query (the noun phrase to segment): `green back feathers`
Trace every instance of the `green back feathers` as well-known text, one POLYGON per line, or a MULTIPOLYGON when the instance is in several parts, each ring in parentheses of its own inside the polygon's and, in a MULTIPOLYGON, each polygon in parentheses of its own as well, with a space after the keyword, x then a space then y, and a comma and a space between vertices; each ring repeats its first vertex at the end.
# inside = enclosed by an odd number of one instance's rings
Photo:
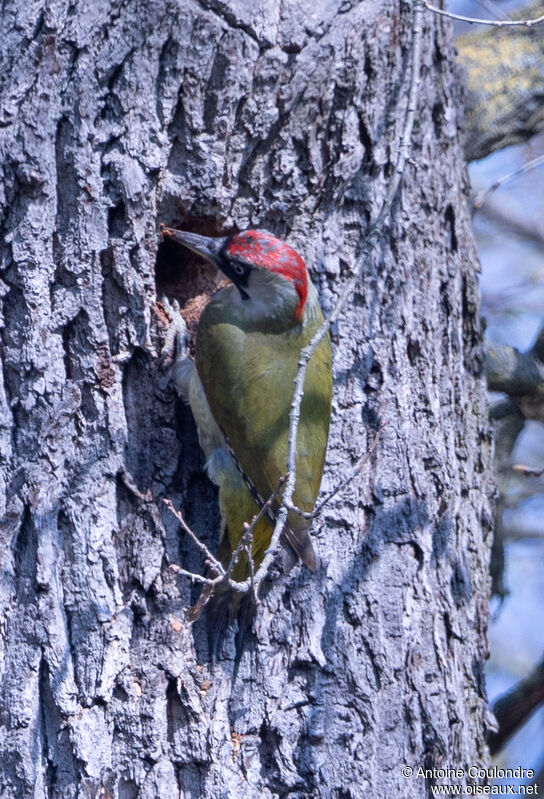
MULTIPOLYGON (((196 347, 196 366, 212 413, 226 434, 242 469, 265 501, 269 498, 287 467, 290 404, 292 400, 300 350, 309 342, 324 319, 318 307, 312 314, 311 323, 278 333, 262 333, 245 323, 243 318, 233 316, 231 308, 221 303, 221 292, 204 310, 199 325, 196 347)), ((324 462, 330 417, 332 388, 330 339, 327 335, 321 342, 308 365, 298 433, 297 474, 294 502, 306 512, 313 509, 319 490, 324 462)), ((246 496, 235 511, 236 498, 229 498, 225 508, 231 548, 241 535, 240 512, 247 513, 247 500, 246 496)), ((259 540, 254 540, 254 550, 258 550, 260 560, 269 542, 272 529, 269 522, 259 525, 259 540)), ((290 513, 289 526, 294 530, 307 529, 309 522, 299 515, 290 513)), ((259 509, 253 504, 247 523, 259 509)))

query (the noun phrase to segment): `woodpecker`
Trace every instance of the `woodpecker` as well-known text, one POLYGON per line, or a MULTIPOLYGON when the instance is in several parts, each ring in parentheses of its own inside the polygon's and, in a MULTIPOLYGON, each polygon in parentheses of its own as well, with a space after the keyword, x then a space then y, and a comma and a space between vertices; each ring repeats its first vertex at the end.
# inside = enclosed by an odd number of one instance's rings
MULTIPOLYGON (((249 523, 272 494, 287 469, 290 409, 301 348, 307 345, 323 321, 323 314, 303 260, 293 248, 264 230, 250 230, 217 239, 164 227, 161 232, 216 266, 231 282, 214 295, 203 311, 197 327, 194 362, 187 352, 186 325, 178 316, 178 353, 173 372, 177 392, 189 403, 197 426, 199 442, 205 455, 207 474, 219 489, 221 534, 218 558, 226 568, 243 532, 244 523, 249 523)), ((308 365, 298 431, 294 504, 307 513, 313 510, 319 491, 325 457, 331 411, 332 382, 330 337, 324 336, 308 365)), ((318 563, 308 532, 309 520, 291 511, 282 538, 285 549, 284 563, 288 569, 299 559, 313 571, 318 563)), ((279 506, 279 499, 256 526, 253 534, 252 555, 255 570, 259 567, 269 545, 273 530, 273 520, 279 506)), ((249 576, 248 558, 242 555, 233 571, 233 579, 240 581, 249 576)))

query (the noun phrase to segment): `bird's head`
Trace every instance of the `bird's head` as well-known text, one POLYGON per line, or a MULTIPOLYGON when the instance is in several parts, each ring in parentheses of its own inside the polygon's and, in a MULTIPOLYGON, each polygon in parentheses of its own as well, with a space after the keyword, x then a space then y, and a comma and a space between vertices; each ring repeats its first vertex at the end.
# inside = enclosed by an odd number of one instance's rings
POLYGON ((251 230, 220 238, 212 238, 189 232, 162 227, 161 233, 179 242, 212 263, 226 275, 236 287, 248 314, 269 313, 274 305, 282 306, 283 312, 291 314, 295 322, 299 322, 303 316, 308 296, 309 280, 304 261, 293 248, 266 231, 251 230))

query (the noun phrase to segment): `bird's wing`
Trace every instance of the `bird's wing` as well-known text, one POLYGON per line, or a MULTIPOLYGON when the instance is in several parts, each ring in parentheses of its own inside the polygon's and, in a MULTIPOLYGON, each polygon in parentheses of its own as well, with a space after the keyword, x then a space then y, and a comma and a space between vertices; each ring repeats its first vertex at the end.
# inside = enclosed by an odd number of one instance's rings
MULTIPOLYGON (((224 320, 207 306, 200 321, 196 352, 197 367, 212 413, 226 434, 241 466, 263 499, 268 499, 287 470, 289 416, 300 349, 309 341, 319 324, 319 318, 311 330, 274 334, 247 332, 240 327, 224 320), (294 342, 292 337, 298 335, 301 339, 294 342)), ((304 511, 311 511, 315 504, 322 476, 328 433, 332 387, 330 340, 325 337, 309 363, 298 431, 297 474, 294 502, 304 511)), ((293 531, 306 528, 309 522, 296 514, 290 514, 289 525, 293 531)))

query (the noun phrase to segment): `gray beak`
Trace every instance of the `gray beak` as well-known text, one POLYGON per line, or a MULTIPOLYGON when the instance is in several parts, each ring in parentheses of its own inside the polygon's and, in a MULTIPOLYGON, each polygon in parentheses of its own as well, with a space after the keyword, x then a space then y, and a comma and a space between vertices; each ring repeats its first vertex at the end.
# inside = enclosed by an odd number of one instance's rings
POLYGON ((176 241, 207 260, 218 266, 219 255, 228 237, 223 237, 215 238, 203 236, 192 232, 184 231, 166 227, 161 225, 160 229, 161 235, 172 239, 176 241))

